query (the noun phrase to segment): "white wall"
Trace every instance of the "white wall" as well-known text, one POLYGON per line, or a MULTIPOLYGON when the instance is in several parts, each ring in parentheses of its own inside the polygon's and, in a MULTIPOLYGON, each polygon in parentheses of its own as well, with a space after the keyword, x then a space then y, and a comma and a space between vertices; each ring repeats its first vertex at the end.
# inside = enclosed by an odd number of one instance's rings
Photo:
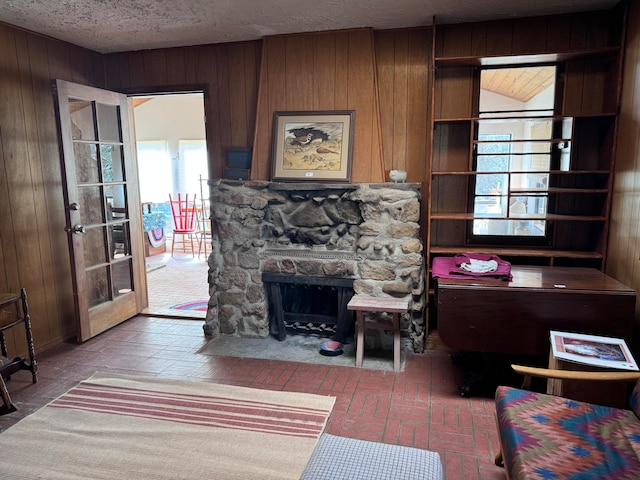
POLYGON ((167 172, 173 179, 173 194, 179 190, 178 180, 180 171, 179 165, 178 144, 179 139, 189 140, 205 139, 204 102, 202 94, 178 94, 176 95, 159 95, 151 98, 134 109, 136 140, 167 140, 171 162, 171 172, 167 172))

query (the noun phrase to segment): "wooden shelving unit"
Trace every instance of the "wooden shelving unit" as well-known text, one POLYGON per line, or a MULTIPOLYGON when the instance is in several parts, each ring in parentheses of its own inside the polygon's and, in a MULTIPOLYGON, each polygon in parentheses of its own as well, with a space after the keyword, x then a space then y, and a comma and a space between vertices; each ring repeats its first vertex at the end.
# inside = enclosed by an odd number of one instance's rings
MULTIPOLYGON (((623 2, 607 12, 596 12, 531 19, 510 20, 460 25, 435 25, 433 32, 433 87, 431 93, 431 132, 432 146, 429 158, 428 188, 424 203, 428 217, 425 242, 425 253, 429 276, 429 328, 437 328, 434 299, 435 285, 431 277, 432 258, 472 252, 497 255, 514 265, 605 268, 612 196, 620 104, 627 4, 623 2), (500 67, 555 65, 558 71, 553 110, 540 112, 540 117, 552 123, 552 138, 545 140, 557 151, 544 171, 512 171, 492 172, 508 176, 541 174, 546 180, 542 186, 519 185, 509 195, 528 197, 543 196, 547 203, 546 214, 539 217, 549 229, 543 240, 494 241, 500 237, 480 239, 473 232, 474 220, 492 217, 474 213, 475 187, 481 173, 474 170, 476 150, 483 145, 478 133, 483 123, 514 118, 519 114, 500 113, 480 114, 479 97, 481 81, 479 71, 487 66, 500 67)), ((505 221, 519 219, 509 208, 505 221)))
MULTIPOLYGON (((535 40, 539 48, 527 43, 513 23, 495 22, 481 30, 450 25, 434 27, 434 77, 432 131, 433 140, 430 164, 428 207, 427 260, 429 267, 434 256, 471 252, 496 254, 516 264, 578 266, 594 267, 603 270, 605 265, 620 96, 625 12, 623 5, 609 11, 610 17, 585 14, 563 18, 568 40, 558 37, 559 33, 541 24, 539 31, 547 37, 535 40), (496 218, 491 215, 474 213, 472 202, 475 182, 481 172, 474 171, 474 151, 483 144, 477 133, 483 123, 516 120, 524 116, 501 114, 487 116, 478 114, 479 69, 485 66, 537 66, 556 65, 559 71, 554 110, 538 117, 553 124, 553 138, 545 140, 552 148, 551 170, 541 171, 512 171, 494 172, 509 178, 519 175, 545 175, 549 183, 543 187, 523 187, 511 190, 512 195, 531 197, 543 195, 548 204, 547 213, 507 214, 503 220, 544 220, 552 231, 545 243, 525 241, 487 244, 490 239, 480 244, 470 232, 474 220, 496 218)), ((527 142, 531 140, 511 139, 508 143, 527 142)))

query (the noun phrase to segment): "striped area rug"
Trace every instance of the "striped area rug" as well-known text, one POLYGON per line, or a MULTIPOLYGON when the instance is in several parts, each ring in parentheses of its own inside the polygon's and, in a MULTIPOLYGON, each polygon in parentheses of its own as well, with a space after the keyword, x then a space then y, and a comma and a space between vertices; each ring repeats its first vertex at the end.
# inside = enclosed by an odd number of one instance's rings
POLYGON ((200 301, 196 301, 183 303, 174 305, 168 308, 182 310, 189 310, 202 311, 206 312, 208 307, 208 300, 202 300, 200 301))
POLYGON ((12 451, 12 455, 3 455, 0 464, 0 478, 7 480, 32 478, 63 479, 129 479, 149 480, 204 479, 297 479, 302 472, 325 425, 334 403, 334 397, 288 392, 281 392, 207 383, 110 374, 97 374, 0 434, 0 451, 12 451))

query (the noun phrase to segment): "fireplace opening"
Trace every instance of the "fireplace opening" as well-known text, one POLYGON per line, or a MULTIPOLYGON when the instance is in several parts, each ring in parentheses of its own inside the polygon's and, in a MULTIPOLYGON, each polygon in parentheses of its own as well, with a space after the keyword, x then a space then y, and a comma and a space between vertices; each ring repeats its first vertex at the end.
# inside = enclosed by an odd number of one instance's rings
POLYGON ((320 277, 271 273, 263 273, 262 278, 268 292, 270 332, 283 341, 287 333, 313 335, 336 338, 344 342, 348 336, 353 334, 353 312, 347 310, 347 304, 354 294, 352 278, 320 277))

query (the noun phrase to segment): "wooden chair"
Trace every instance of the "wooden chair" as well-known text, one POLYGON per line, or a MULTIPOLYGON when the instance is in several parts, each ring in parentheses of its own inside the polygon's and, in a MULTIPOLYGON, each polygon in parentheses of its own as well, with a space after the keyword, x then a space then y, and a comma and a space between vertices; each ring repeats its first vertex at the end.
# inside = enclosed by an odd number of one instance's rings
POLYGON ((174 200, 170 193, 169 195, 174 225, 172 247, 171 255, 173 256, 176 243, 178 243, 178 236, 180 236, 180 241, 182 245, 183 252, 187 253, 185 236, 187 236, 192 254, 195 258, 194 237, 197 239, 198 225, 196 207, 196 194, 193 195, 193 199, 189 201, 189 196, 187 193, 182 199, 182 195, 178 192, 178 199, 174 200))
POLYGON ((640 373, 615 371, 605 372, 591 372, 549 369, 511 365, 515 371, 525 375, 523 389, 501 386, 496 390, 496 418, 501 448, 495 460, 496 465, 505 467, 507 479, 512 480, 523 479, 564 478, 607 479, 636 478, 640 468, 640 373), (599 381, 609 382, 637 381, 630 400, 631 410, 601 406, 528 390, 532 376, 550 379, 599 381))
POLYGON ((10 378, 12 374, 20 370, 30 370, 33 383, 37 383, 37 367, 27 298, 26 289, 22 288, 19 294, 5 293, 0 293, 0 399, 2 403, 0 407, 0 415, 2 415, 16 411, 16 407, 12 402, 4 380, 10 378), (24 325, 29 359, 19 357, 9 358, 6 340, 4 332, 20 324, 24 325))
POLYGON ((210 209, 206 201, 202 206, 197 209, 197 216, 198 230, 197 234, 198 242, 198 258, 200 258, 200 253, 204 250, 205 261, 207 257, 207 245, 211 246, 212 236, 211 226, 210 209))

